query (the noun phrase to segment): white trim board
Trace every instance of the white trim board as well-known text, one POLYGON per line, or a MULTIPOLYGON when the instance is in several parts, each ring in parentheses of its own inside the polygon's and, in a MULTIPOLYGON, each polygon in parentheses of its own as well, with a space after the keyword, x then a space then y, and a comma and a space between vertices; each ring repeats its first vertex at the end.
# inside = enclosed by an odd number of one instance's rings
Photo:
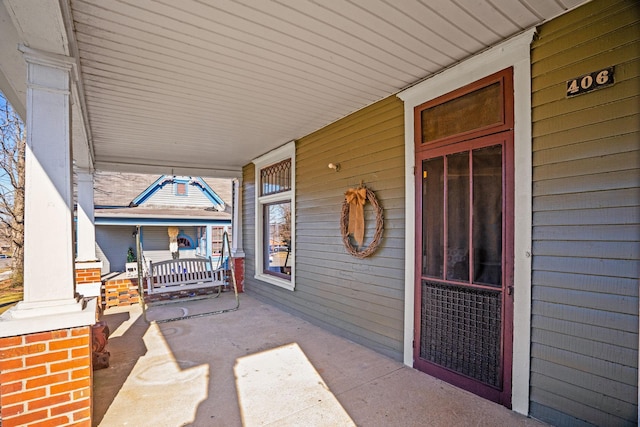
POLYGON ((255 236, 254 279, 262 281, 291 291, 295 291, 295 272, 296 268, 295 259, 295 225, 296 211, 295 199, 296 189, 295 185, 296 161, 296 150, 295 139, 286 144, 267 153, 251 161, 255 166, 255 193, 254 202, 255 236), (262 218, 262 206, 270 202, 283 200, 289 198, 291 202, 291 244, 290 251, 291 273, 290 280, 285 279, 264 273, 264 263, 262 255, 264 250, 263 237, 264 226, 262 218), (287 158, 291 158, 291 190, 273 195, 260 196, 260 173, 262 168, 287 158))
POLYGON ((515 196, 514 203, 514 311, 512 389, 512 407, 514 411, 527 415, 529 410, 530 338, 531 332, 531 246, 532 200, 531 186, 532 178, 531 125, 531 93, 530 46, 536 30, 532 28, 410 88, 400 92, 397 96, 404 101, 405 119, 405 210, 406 214, 405 233, 405 293, 404 364, 413 367, 415 254, 415 190, 414 171, 415 161, 413 113, 414 107, 509 67, 513 67, 515 124, 514 129, 515 196))

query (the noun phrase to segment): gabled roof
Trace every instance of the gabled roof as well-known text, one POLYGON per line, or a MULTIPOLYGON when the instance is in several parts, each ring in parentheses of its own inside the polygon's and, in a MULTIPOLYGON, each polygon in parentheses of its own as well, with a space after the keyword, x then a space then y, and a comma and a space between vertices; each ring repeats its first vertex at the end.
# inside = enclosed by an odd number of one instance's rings
POLYGON ((130 207, 136 207, 150 200, 151 197, 168 184, 179 183, 183 183, 194 187, 200 189, 207 199, 211 201, 214 210, 219 211, 223 211, 225 207, 225 203, 218 195, 203 179, 199 177, 162 175, 157 180, 141 193, 131 202, 130 207))
POLYGON ((160 222, 185 221, 189 222, 198 221, 205 223, 221 222, 227 222, 231 220, 232 184, 230 179, 209 178, 182 176, 154 175, 127 173, 118 173, 97 171, 94 175, 94 199, 96 223, 99 224, 160 222), (211 203, 204 205, 176 205, 154 202, 154 197, 164 186, 177 181, 184 182, 206 197, 211 203))

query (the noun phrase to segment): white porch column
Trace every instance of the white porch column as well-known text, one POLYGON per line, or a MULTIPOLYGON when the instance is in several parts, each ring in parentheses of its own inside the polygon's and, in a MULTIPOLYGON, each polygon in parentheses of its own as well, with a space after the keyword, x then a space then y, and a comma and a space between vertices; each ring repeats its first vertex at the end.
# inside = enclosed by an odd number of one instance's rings
POLYGON ((75 274, 76 292, 85 297, 100 297, 101 293, 101 278, 102 262, 97 259, 95 248, 96 244, 95 238, 93 173, 89 169, 76 167, 77 179, 77 212, 76 235, 76 253, 75 274))
POLYGON ((233 203, 232 232, 231 252, 234 258, 244 258, 245 254, 243 250, 242 221, 243 221, 242 212, 243 207, 242 205, 243 201, 242 196, 242 178, 233 179, 233 203))
POLYGON ((95 242, 94 205, 93 173, 89 170, 77 168, 77 233, 76 235, 77 249, 76 261, 83 262, 92 261, 96 261, 95 242))
POLYGON ((205 227, 205 237, 206 241, 205 254, 207 257, 211 257, 213 248, 212 247, 212 225, 208 224, 205 227))
POLYGON ((22 47, 27 66, 27 147, 25 161, 25 214, 24 257, 24 300, 6 313, 5 319, 26 319, 27 323, 18 321, 3 323, 3 333, 11 333, 10 328, 24 334, 43 327, 49 330, 82 324, 86 325, 95 323, 95 302, 83 311, 83 304, 75 297, 74 278, 73 222, 72 165, 70 130, 71 113, 70 102, 70 76, 73 62, 71 58, 45 53, 22 47))

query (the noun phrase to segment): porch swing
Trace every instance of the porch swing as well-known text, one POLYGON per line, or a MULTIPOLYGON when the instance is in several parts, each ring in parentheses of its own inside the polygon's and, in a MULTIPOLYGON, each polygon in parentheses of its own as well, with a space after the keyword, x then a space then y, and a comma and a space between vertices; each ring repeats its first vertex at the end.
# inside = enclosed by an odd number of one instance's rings
POLYGON ((140 236, 140 229, 138 225, 136 237, 138 272, 138 291, 144 318, 147 323, 163 323, 225 313, 238 310, 239 306, 239 300, 234 263, 231 254, 228 233, 224 231, 221 245, 220 256, 215 269, 211 258, 197 258, 175 259, 155 263, 150 262, 148 268, 142 268, 146 266, 140 236), (187 308, 182 307, 183 315, 165 319, 149 320, 147 314, 148 308, 178 303, 183 303, 200 300, 219 300, 223 290, 229 290, 230 286, 234 290, 235 304, 226 308, 219 308, 199 313, 189 314, 187 308))

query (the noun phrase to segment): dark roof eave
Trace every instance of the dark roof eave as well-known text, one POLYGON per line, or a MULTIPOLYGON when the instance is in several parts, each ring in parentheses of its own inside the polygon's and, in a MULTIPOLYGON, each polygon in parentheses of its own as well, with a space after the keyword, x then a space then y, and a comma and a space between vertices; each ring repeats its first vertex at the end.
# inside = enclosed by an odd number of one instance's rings
POLYGON ((95 225, 154 225, 158 226, 181 225, 202 226, 207 225, 231 225, 231 218, 207 218, 203 217, 191 218, 164 218, 142 217, 105 216, 100 217, 96 216, 95 219, 95 225))

